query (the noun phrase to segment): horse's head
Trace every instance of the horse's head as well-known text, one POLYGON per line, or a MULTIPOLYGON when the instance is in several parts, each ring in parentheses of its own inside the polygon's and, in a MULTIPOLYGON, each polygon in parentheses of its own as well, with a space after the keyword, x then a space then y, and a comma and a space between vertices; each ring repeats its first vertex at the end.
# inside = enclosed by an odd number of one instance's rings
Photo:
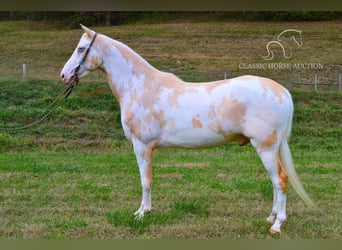
POLYGON ((294 29, 289 29, 285 30, 278 35, 278 41, 282 41, 284 37, 285 38, 288 39, 288 40, 293 42, 299 47, 301 47, 303 45, 302 38, 302 31, 294 29))
POLYGON ((70 58, 64 66, 62 70, 60 75, 63 82, 67 84, 70 84, 76 81, 80 78, 86 75, 91 71, 97 69, 102 63, 102 57, 100 51, 95 47, 96 41, 96 32, 82 25, 81 26, 85 33, 84 33, 70 58))
POLYGON ((297 36, 295 35, 291 37, 293 41, 297 44, 298 47, 301 47, 303 44, 302 40, 302 36, 301 31, 298 31, 297 34, 297 36))

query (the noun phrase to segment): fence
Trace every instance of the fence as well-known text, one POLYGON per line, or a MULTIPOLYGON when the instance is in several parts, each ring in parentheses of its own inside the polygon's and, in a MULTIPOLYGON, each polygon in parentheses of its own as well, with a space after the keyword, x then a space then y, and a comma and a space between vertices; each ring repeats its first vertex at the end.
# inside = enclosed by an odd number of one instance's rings
POLYGON ((330 86, 334 86, 335 89, 340 92, 342 91, 342 72, 321 72, 317 71, 309 73, 301 72, 297 72, 297 73, 290 69, 289 74, 289 80, 291 85, 305 85, 312 86, 315 91, 317 91, 319 87, 319 86, 324 87, 330 86))
MULTIPOLYGON (((321 90, 335 90, 342 93, 342 66, 331 66, 324 70, 317 71, 301 69, 293 70, 294 69, 286 70, 243 70, 239 69, 235 70, 219 70, 199 71, 195 69, 187 70, 189 69, 176 69, 173 73, 180 77, 182 79, 186 81, 200 82, 227 79, 248 74, 253 75, 257 75, 270 78, 284 85, 295 87, 298 86, 307 86, 316 91, 321 90)), ((29 79, 48 79, 52 77, 58 81, 60 68, 45 66, 44 70, 24 63, 22 65, 22 71, 18 65, 12 70, 8 70, 4 76, 9 77, 9 73, 15 79, 20 79, 24 80, 29 79)), ((92 75, 88 81, 91 79, 97 81, 105 80, 104 76, 100 72, 97 74, 90 74, 92 75)))
POLYGON ((248 71, 244 70, 227 70, 209 71, 193 72, 179 71, 173 72, 184 80, 189 81, 199 82, 204 81, 212 81, 231 78, 243 75, 257 75, 270 78, 284 85, 294 87, 306 86, 311 88, 316 91, 321 90, 330 90, 335 91, 342 92, 342 70, 332 69, 331 68, 325 71, 301 70, 280 70, 276 71, 258 70, 252 70, 248 71))

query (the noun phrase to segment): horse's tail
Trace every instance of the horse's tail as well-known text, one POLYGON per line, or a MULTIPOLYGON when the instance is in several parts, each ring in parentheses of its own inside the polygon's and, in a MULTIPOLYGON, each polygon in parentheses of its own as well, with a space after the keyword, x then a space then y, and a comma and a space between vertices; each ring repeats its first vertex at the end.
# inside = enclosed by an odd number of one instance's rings
POLYGON ((280 160, 288 175, 289 180, 292 185, 298 194, 308 206, 313 207, 315 207, 315 205, 309 196, 304 189, 302 185, 297 176, 294 165, 292 160, 292 156, 288 145, 288 139, 290 135, 291 131, 293 115, 293 104, 291 99, 291 105, 290 116, 287 122, 287 125, 286 134, 283 139, 280 145, 279 154, 280 160))

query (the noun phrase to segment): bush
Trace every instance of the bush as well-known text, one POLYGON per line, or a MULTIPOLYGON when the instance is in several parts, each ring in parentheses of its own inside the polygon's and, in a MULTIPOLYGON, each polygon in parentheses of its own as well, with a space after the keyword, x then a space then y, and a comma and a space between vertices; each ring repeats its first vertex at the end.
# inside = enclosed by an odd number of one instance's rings
POLYGON ((80 27, 80 23, 87 26, 96 26, 97 22, 97 17, 92 13, 80 13, 70 16, 69 21, 70 19, 69 27, 72 29, 77 29, 80 27))
POLYGON ((35 11, 31 12, 9 11, 4 11, 0 13, 0 20, 23 20, 46 21, 68 26, 73 29, 79 27, 79 22, 89 26, 104 25, 118 25, 126 23, 142 22, 151 23, 157 23, 171 21, 175 21, 181 19, 187 19, 193 21, 214 21, 237 20, 260 21, 322 21, 338 19, 342 19, 342 11, 195 11, 191 12, 173 11, 103 11, 75 12, 47 11, 43 12, 35 11))

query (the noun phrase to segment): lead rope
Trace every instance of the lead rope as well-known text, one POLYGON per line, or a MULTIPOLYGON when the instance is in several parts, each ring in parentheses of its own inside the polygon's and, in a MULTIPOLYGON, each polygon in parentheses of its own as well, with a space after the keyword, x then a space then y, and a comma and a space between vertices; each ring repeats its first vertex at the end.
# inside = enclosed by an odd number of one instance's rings
POLYGON ((98 33, 95 33, 93 38, 84 55, 82 59, 76 68, 73 76, 71 77, 70 82, 67 87, 67 88, 62 91, 42 114, 34 119, 34 121, 29 122, 17 125, 7 126, 0 126, 0 130, 7 131, 16 131, 25 129, 38 124, 44 120, 55 110, 64 103, 64 102, 72 92, 73 91, 73 87, 78 84, 79 80, 78 76, 78 72, 81 66, 84 62, 96 38, 97 34, 98 33))
POLYGON ((72 92, 74 85, 75 84, 70 84, 67 88, 63 90, 44 112, 39 116, 34 119, 33 121, 17 125, 7 126, 0 126, 0 130, 7 131, 13 131, 22 130, 38 124, 44 120, 55 110, 63 103, 72 92))

